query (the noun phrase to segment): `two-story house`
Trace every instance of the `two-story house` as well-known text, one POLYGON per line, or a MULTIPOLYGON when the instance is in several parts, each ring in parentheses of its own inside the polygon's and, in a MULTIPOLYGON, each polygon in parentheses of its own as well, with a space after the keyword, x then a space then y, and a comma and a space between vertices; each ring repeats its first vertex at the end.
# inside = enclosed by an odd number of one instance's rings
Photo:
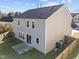
POLYGON ((62 40, 64 39, 64 35, 70 35, 71 33, 71 25, 72 17, 69 10, 66 5, 62 4, 60 5, 51 6, 47 7, 43 7, 34 9, 29 9, 31 10, 26 11, 20 15, 12 19, 14 19, 13 23, 14 29, 15 30, 13 30, 15 34, 15 37, 25 42, 26 44, 31 46, 35 48, 41 52, 45 54, 47 53, 53 49, 54 49, 57 41, 62 40))
POLYGON ((75 28, 79 27, 79 13, 71 13, 73 19, 72 20, 72 27, 75 28))

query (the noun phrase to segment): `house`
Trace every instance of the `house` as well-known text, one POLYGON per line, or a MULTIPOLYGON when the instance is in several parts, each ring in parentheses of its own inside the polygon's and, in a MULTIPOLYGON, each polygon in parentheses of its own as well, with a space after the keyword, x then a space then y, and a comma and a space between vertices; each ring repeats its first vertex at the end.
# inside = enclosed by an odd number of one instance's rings
POLYGON ((71 13, 71 14, 73 18, 74 23, 75 22, 79 22, 79 13, 71 13))
POLYGON ((12 25, 13 20, 12 17, 4 16, 6 17, 1 17, 0 20, 0 24, 3 25, 12 25))
POLYGON ((71 13, 73 19, 72 20, 72 28, 76 28, 79 27, 79 13, 71 13))
POLYGON ((60 40, 63 40, 64 39, 64 35, 71 35, 71 29, 72 31, 71 26, 72 17, 69 10, 66 5, 62 4, 60 5, 51 6, 47 7, 43 7, 34 9, 29 9, 31 10, 26 11, 20 15, 14 18, 13 25, 14 31, 13 29, 16 38, 17 38, 25 42, 26 44, 35 48, 41 52, 45 54, 46 54, 55 48, 56 42, 60 40))

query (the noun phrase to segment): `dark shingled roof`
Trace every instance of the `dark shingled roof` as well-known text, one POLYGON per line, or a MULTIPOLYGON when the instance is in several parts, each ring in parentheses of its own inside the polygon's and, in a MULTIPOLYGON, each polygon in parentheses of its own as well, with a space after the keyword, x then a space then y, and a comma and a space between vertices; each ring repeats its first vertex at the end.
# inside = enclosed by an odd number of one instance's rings
POLYGON ((31 10, 26 11, 20 15, 14 18, 24 18, 37 19, 46 19, 52 14, 57 11, 60 7, 64 5, 65 4, 62 4, 53 6, 38 8, 34 9, 29 9, 31 10))
POLYGON ((0 21, 7 22, 12 22, 13 21, 12 17, 2 17, 0 20, 0 21))

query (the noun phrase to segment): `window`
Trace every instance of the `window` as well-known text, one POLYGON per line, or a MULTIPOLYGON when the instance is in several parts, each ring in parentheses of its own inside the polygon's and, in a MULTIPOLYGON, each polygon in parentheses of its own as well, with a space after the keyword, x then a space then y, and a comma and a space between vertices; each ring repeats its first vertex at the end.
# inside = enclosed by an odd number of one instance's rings
POLYGON ((27 33, 27 43, 31 44, 31 35, 28 35, 27 33))
POLYGON ((20 25, 20 21, 18 19, 18 25, 20 25))
POLYGON ((22 38, 22 33, 20 33, 21 36, 20 37, 22 38))
POLYGON ((31 35, 29 35, 29 44, 31 44, 31 35))
POLYGON ((22 38, 24 39, 24 33, 22 38))
POLYGON ((35 27, 35 23, 36 22, 32 21, 32 26, 33 30, 35 27))
POLYGON ((20 36, 20 31, 19 33, 19 38, 20 36))
POLYGON ((24 34, 20 32, 19 33, 19 37, 24 40, 25 38, 24 39, 24 34))
POLYGON ((27 21, 27 27, 29 27, 29 21, 27 21))
POLYGON ((36 43, 39 44, 39 38, 36 38, 36 43))
POLYGON ((28 41, 29 37, 28 39, 28 33, 27 35, 27 43, 29 43, 29 39, 28 41))

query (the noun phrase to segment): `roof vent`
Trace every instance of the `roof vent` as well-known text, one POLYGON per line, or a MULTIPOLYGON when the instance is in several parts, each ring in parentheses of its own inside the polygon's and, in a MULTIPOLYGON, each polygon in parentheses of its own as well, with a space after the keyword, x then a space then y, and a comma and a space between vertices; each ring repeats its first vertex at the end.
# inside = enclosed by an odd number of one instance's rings
POLYGON ((37 8, 41 8, 42 6, 42 4, 38 4, 37 8))

